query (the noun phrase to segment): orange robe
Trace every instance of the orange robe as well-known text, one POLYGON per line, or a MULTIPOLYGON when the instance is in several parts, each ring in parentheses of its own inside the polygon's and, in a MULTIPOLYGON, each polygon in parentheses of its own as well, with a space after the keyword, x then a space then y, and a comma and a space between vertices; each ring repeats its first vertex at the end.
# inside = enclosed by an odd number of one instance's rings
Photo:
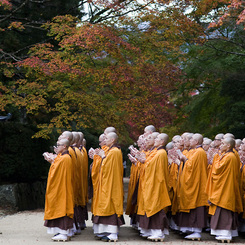
POLYGON ((209 214, 214 215, 216 210, 217 206, 231 211, 240 213, 243 210, 241 197, 240 192, 238 176, 239 174, 237 168, 237 159, 234 152, 227 152, 216 158, 212 165, 212 171, 207 184, 206 191, 208 195, 208 199, 212 204, 209 208, 209 214))
POLYGON ((71 165, 72 171, 72 183, 73 191, 73 195, 74 201, 73 199, 74 205, 75 207, 75 202, 76 202, 75 198, 76 188, 76 182, 74 180, 77 178, 75 177, 77 162, 77 157, 75 151, 72 147, 69 147, 68 150, 72 160, 72 167, 71 165))
POLYGON ((72 179, 72 161, 70 156, 67 151, 67 154, 58 154, 54 161, 51 165, 49 171, 45 199, 45 205, 44 220, 50 220, 60 218, 66 216, 73 218, 74 210, 73 194, 72 179))
POLYGON ((207 194, 205 193, 205 189, 207 181, 207 156, 205 151, 200 147, 192 150, 188 155, 188 160, 185 162, 180 178, 178 198, 179 210, 181 212, 188 212, 192 209, 203 206, 208 206, 207 199, 207 194))
POLYGON ((143 215, 150 217, 157 213, 163 209, 171 205, 171 203, 168 192, 168 161, 167 154, 165 149, 157 149, 154 157, 145 162, 144 173, 144 179, 141 184, 143 188, 142 192, 143 196, 143 202, 144 206, 142 209, 143 212, 141 212, 141 208, 139 206, 138 214, 143 215))
POLYGON ((98 185, 96 186, 96 190, 94 191, 93 202, 94 202, 93 209, 93 214, 96 216, 109 216, 115 214, 119 217, 123 214, 123 194, 124 196, 123 189, 123 161, 122 154, 121 150, 116 147, 113 147, 108 150, 106 157, 103 160, 101 164, 99 175, 98 185))
POLYGON ((241 164, 241 195, 243 204, 243 208, 244 210, 242 218, 245 219, 245 165, 241 164))
MULTIPOLYGON (((96 196, 97 194, 99 177, 101 164, 102 160, 100 156, 98 155, 94 155, 92 166, 91 172, 91 176, 93 188, 93 196, 96 196)), ((106 146, 104 146, 100 147, 104 150, 105 154, 106 155, 109 148, 106 146)), ((91 212, 93 212, 93 208, 94 202, 92 198, 91 212)))
POLYGON ((76 157, 77 155, 76 167, 74 175, 75 177, 74 182, 75 180, 75 193, 74 191, 75 199, 75 205, 80 206, 84 206, 84 194, 83 187, 84 189, 83 182, 84 182, 83 175, 83 157, 80 150, 76 147, 75 146, 76 157))
POLYGON ((128 189, 127 203, 126 212, 124 212, 128 215, 133 215, 131 214, 135 213, 135 206, 132 205, 132 197, 135 190, 136 185, 138 180, 140 165, 142 163, 138 162, 136 163, 138 164, 132 164, 130 174, 130 179, 128 189))
POLYGON ((87 152, 85 147, 84 146, 81 150, 82 158, 82 182, 81 186, 82 188, 81 190, 82 194, 81 199, 82 197, 81 206, 86 206, 86 205, 88 201, 88 157, 87 152))
POLYGON ((168 185, 169 191, 169 195, 172 205, 173 203, 173 199, 176 192, 177 187, 177 183, 179 167, 177 163, 172 162, 172 163, 169 167, 169 178, 168 185))
POLYGON ((153 150, 145 152, 146 156, 146 159, 144 164, 143 162, 140 166, 139 173, 139 177, 138 181, 139 181, 138 187, 137 200, 137 214, 143 215, 145 214, 144 207, 143 193, 145 177, 144 178, 145 171, 145 167, 147 162, 148 162, 154 157, 157 152, 157 149, 153 149, 153 150))

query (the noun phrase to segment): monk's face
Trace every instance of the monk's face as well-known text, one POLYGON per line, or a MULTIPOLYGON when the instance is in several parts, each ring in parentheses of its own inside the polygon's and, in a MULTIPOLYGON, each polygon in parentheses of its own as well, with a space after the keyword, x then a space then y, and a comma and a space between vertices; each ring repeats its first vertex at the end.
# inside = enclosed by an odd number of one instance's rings
POLYGON ((214 143, 214 147, 217 148, 221 145, 222 139, 220 139, 216 137, 215 136, 214 143))
POLYGON ((184 146, 185 148, 189 148, 190 144, 190 141, 188 137, 184 137, 184 146))
POLYGON ((205 151, 208 151, 210 144, 207 144, 205 141, 202 146, 205 151))
POLYGON ((148 137, 146 139, 146 148, 149 149, 154 146, 155 141, 153 136, 152 135, 151 133, 149 136, 148 134, 148 137))
POLYGON ((155 140, 154 142, 154 146, 157 147, 159 147, 163 145, 164 144, 164 140, 159 136, 161 135, 158 135, 155 140))
POLYGON ((179 139, 179 141, 178 139, 174 145, 176 148, 182 150, 184 146, 184 142, 183 139, 179 139))
POLYGON ((230 148, 230 144, 229 144, 224 140, 223 139, 220 145, 220 150, 221 152, 225 152, 229 150, 230 148))
POLYGON ((108 137, 108 135, 106 135, 105 138, 104 143, 105 141, 105 145, 109 147, 112 146, 114 141, 112 137, 108 137))
POLYGON ((58 140, 56 146, 57 144, 56 151, 54 151, 58 154, 64 152, 66 150, 66 146, 64 145, 58 140))
POLYGON ((193 137, 190 139, 190 147, 193 148, 197 146, 198 144, 197 140, 193 137))
POLYGON ((241 144, 240 148, 241 150, 241 151, 245 152, 245 144, 241 144))

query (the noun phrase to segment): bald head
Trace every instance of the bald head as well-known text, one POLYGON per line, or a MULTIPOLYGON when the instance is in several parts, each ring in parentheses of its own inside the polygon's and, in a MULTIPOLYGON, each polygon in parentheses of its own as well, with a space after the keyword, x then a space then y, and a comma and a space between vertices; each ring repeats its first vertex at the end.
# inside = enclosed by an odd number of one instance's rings
POLYGON ((202 145, 204 150, 207 151, 208 151, 209 148, 211 143, 212 143, 212 140, 207 138, 203 140, 203 144, 202 145))
POLYGON ((60 139, 57 141, 57 147, 55 151, 57 154, 62 153, 65 151, 67 151, 68 148, 70 144, 70 141, 64 138, 60 139))
POLYGON ((60 139, 57 143, 57 144, 67 146, 65 147, 69 147, 70 142, 68 141, 70 140, 64 139, 60 139))
POLYGON ((240 139, 236 139, 235 142, 235 149, 238 150, 242 143, 242 140, 240 139))
POLYGON ((70 143, 71 144, 73 140, 73 136, 72 132, 69 131, 65 131, 60 135, 58 140, 63 139, 67 139, 70 143))
POLYGON ((156 147, 165 146, 168 142, 169 138, 167 134, 163 133, 160 134, 159 133, 156 139, 155 138, 154 146, 156 147))
POLYGON ((152 135, 155 140, 159 134, 158 132, 153 132, 152 135))
POLYGON ((188 132, 184 133, 182 137, 184 141, 184 148, 188 149, 190 146, 190 139, 192 138, 193 134, 194 133, 186 133, 188 132))
POLYGON ((144 130, 144 134, 148 135, 149 134, 154 133, 152 132, 156 132, 156 130, 154 126, 153 125, 150 125, 146 126, 144 130))
POLYGON ((111 132, 107 134, 106 135, 105 140, 105 144, 109 147, 110 147, 115 144, 117 143, 118 139, 118 137, 116 133, 115 132, 111 132))
POLYGON ((105 145, 105 138, 106 138, 104 133, 100 135, 99 138, 99 144, 101 147, 105 145))
POLYGON ((173 144, 174 143, 181 139, 181 136, 179 135, 175 135, 172 139, 173 144))
POLYGON ((192 138, 190 140, 190 147, 193 148, 197 147, 198 145, 202 145, 203 141, 203 136, 201 134, 197 133, 195 134, 193 134, 192 138))
POLYGON ((223 137, 224 139, 229 137, 230 138, 236 139, 235 138, 235 136, 234 135, 230 133, 226 133, 223 137))
POLYGON ((169 151, 167 150, 173 149, 174 145, 173 142, 169 142, 166 146, 166 150, 169 151))
POLYGON ((106 135, 112 132, 116 133, 116 129, 114 127, 110 126, 111 127, 107 127, 104 131, 105 136, 106 135))
POLYGON ((221 152, 226 152, 234 148, 235 146, 235 140, 231 137, 227 137, 223 139, 222 142, 221 146, 220 147, 221 152))
POLYGON ((80 136, 78 132, 73 132, 75 131, 72 132, 73 136, 73 143, 78 144, 80 140, 80 136))
POLYGON ((86 147, 86 140, 87 139, 83 138, 83 146, 86 147))
POLYGON ((216 135, 215 138, 215 139, 222 140, 224 138, 224 134, 222 133, 220 133, 216 135))

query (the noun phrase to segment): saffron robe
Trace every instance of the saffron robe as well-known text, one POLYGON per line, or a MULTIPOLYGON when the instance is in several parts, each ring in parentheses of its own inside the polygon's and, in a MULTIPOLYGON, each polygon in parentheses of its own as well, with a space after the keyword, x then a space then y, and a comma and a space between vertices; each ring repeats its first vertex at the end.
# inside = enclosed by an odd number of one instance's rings
POLYGON ((240 189, 239 185, 240 185, 238 177, 240 174, 237 168, 237 159, 234 152, 227 152, 216 158, 212 165, 211 175, 210 176, 207 184, 206 191, 208 195, 208 200, 214 205, 210 205, 209 210, 209 214, 214 215, 217 206, 235 212, 239 213, 243 211, 240 189))
MULTIPOLYGON (((97 194, 99 177, 101 165, 102 160, 100 156, 98 155, 94 155, 92 166, 91 172, 91 176, 93 188, 93 196, 96 196, 97 194)), ((104 146, 100 147, 104 150, 105 154, 106 156, 109 148, 106 146, 104 146)), ((93 214, 93 208, 94 202, 92 198, 92 200, 91 211, 93 214)))
POLYGON ((84 192, 83 187, 84 189, 83 182, 84 182, 83 175, 83 157, 81 151, 76 147, 74 148, 76 153, 77 158, 75 171, 74 175, 75 179, 74 178, 75 186, 75 190, 74 194, 75 198, 75 205, 80 206, 84 206, 84 192))
POLYGON ((207 156, 205 151, 201 147, 197 147, 199 148, 192 149, 188 156, 188 160, 185 162, 180 178, 178 197, 179 211, 182 212, 190 212, 190 209, 194 209, 198 207, 204 206, 208 206, 207 198, 207 194, 205 193, 205 189, 207 181, 207 156))
POLYGON ((146 163, 144 177, 145 177, 143 193, 144 205, 144 210, 147 216, 150 217, 157 213, 163 209, 171 205, 171 203, 168 192, 168 163, 167 154, 165 149, 157 149, 155 156, 151 160, 146 163))
POLYGON ((66 216, 73 218, 74 210, 74 202, 72 180, 73 175, 72 174, 72 161, 71 157, 68 153, 58 154, 54 161, 51 165, 49 170, 47 184, 45 199, 45 205, 44 220, 50 220, 60 218, 66 216))
POLYGON ((138 164, 132 164, 130 174, 130 178, 128 188, 128 192, 127 201, 126 212, 124 212, 128 215, 133 215, 131 214, 135 213, 135 205, 132 205, 132 199, 138 179, 139 175, 140 164, 142 163, 138 162, 136 163, 138 164))
POLYGON ((74 201, 73 199, 74 205, 75 207, 75 202, 76 202, 75 198, 76 188, 76 182, 73 180, 77 179, 75 177, 77 162, 77 157, 75 152, 75 148, 71 147, 69 147, 68 150, 70 157, 71 155, 72 163, 72 167, 71 165, 72 173, 72 179, 73 195, 74 201))
POLYGON ((123 187, 123 161, 122 154, 121 150, 116 147, 111 147, 108 151, 106 157, 102 161, 98 178, 98 184, 94 192, 93 201, 93 214, 96 216, 110 216, 116 213, 119 218, 123 213, 123 194, 124 196, 123 187))
POLYGON ((155 149, 150 153, 145 162, 142 166, 143 168, 142 174, 140 177, 140 185, 142 190, 141 201, 138 205, 138 210, 137 215, 145 215, 145 213, 147 217, 150 217, 157 213, 163 209, 171 205, 171 203, 168 192, 168 162, 166 150, 158 148, 160 149, 155 149))

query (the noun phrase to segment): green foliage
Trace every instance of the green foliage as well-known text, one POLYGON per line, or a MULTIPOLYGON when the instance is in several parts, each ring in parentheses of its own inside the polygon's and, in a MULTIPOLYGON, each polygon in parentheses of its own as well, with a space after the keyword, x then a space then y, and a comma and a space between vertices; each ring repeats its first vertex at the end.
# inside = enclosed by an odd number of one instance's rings
POLYGON ((46 178, 50 164, 45 161, 42 155, 42 153, 46 151, 50 151, 50 146, 53 146, 52 141, 48 141, 40 138, 38 139, 31 139, 32 135, 38 130, 34 127, 29 125, 24 125, 19 123, 9 122, 0 122, 0 152, 1 150, 0 159, 0 183, 7 182, 30 182, 46 178))

